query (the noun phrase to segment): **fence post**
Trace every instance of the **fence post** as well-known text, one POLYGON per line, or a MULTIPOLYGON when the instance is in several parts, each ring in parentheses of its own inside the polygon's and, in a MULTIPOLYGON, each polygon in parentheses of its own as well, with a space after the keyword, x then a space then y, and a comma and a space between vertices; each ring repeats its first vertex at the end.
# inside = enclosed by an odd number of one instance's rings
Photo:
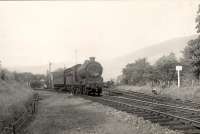
POLYGON ((32 116, 34 113, 34 101, 32 101, 32 106, 31 110, 32 112, 32 116))
POLYGON ((35 102, 35 98, 34 101, 34 114, 35 112, 35 107, 36 109, 35 102))
POLYGON ((12 128, 13 134, 16 134, 15 125, 12 125, 12 128))

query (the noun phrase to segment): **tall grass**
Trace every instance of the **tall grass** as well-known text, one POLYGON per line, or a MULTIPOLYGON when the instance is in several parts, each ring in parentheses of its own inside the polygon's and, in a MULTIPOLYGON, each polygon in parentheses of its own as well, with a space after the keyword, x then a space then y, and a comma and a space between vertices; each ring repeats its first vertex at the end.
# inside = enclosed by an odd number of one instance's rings
POLYGON ((179 89, 176 84, 166 88, 156 87, 151 87, 150 85, 140 86, 123 85, 121 85, 114 88, 122 90, 128 90, 142 92, 148 94, 155 95, 152 93, 152 89, 155 88, 157 90, 158 94, 158 95, 163 96, 170 97, 174 99, 191 100, 195 101, 199 103, 200 103, 200 85, 198 84, 196 84, 192 86, 189 84, 183 84, 179 89))
POLYGON ((0 119, 3 120, 7 119, 8 118, 12 118, 16 116, 17 116, 17 114, 25 110, 25 106, 27 102, 31 98, 33 94, 32 90, 28 88, 24 85, 22 83, 18 83, 14 81, 4 81, 0 80, 0 119))
POLYGON ((200 87, 199 85, 191 86, 186 86, 178 88, 175 84, 174 86, 172 86, 169 88, 163 89, 161 93, 162 95, 169 96, 175 99, 178 98, 184 100, 192 100, 198 102, 200 102, 200 87))

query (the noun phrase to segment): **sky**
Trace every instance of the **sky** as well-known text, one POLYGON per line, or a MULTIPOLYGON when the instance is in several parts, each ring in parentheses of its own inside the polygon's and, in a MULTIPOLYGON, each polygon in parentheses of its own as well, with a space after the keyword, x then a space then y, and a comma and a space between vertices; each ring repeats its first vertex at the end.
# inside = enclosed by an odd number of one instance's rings
POLYGON ((18 66, 31 66, 47 64, 50 61, 55 63, 58 62, 75 61, 75 49, 77 52, 77 62, 81 62, 90 56, 94 56, 101 61, 102 60, 107 60, 127 54, 148 46, 173 38, 192 35, 196 33, 195 26, 195 19, 197 12, 199 0, 149 0, 147 1, 143 0, 123 1, 117 0, 105 1, 98 0, 94 1, 35 1, 23 2, 18 1, 0 2, 0 60, 2 61, 2 65, 11 67, 18 66))

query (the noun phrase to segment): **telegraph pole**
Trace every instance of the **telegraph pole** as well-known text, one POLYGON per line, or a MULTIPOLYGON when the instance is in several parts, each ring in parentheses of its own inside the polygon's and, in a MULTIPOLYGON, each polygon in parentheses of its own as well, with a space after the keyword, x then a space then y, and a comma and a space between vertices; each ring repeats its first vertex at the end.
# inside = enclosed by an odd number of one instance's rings
POLYGON ((77 49, 75 49, 75 66, 77 63, 77 49))
POLYGON ((2 61, 0 59, 0 80, 2 77, 2 61))
POLYGON ((50 61, 49 63, 49 71, 51 74, 51 67, 52 63, 50 61))
POLYGON ((63 75, 64 79, 63 78, 64 84, 64 88, 66 84, 66 80, 65 73, 66 65, 64 63, 64 69, 63 73, 64 71, 63 75))
POLYGON ((1 74, 2 66, 2 61, 0 59, 0 72, 1 74))
POLYGON ((49 80, 50 88, 54 88, 53 80, 53 76, 51 70, 52 63, 50 61, 49 64, 49 80))

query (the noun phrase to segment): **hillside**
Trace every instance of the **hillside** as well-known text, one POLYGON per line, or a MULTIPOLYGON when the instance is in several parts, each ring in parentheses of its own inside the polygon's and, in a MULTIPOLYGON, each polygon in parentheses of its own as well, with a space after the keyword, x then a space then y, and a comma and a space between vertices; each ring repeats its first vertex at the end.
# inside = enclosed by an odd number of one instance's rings
POLYGON ((182 54, 181 52, 187 44, 188 41, 197 37, 197 35, 191 35, 193 36, 188 36, 184 37, 176 38, 159 43, 145 48, 139 50, 121 57, 116 58, 110 61, 106 61, 103 63, 104 69, 104 79, 108 80, 111 78, 115 78, 122 73, 121 72, 121 71, 123 67, 125 67, 126 64, 134 62, 136 59, 141 58, 147 58, 150 63, 154 63, 159 57, 169 54, 170 52, 174 52, 178 58, 180 58, 182 54))
MULTIPOLYGON (((152 63, 153 63, 161 56, 169 54, 170 52, 174 52, 178 58, 179 57, 181 56, 181 52, 187 44, 188 41, 197 37, 197 35, 191 35, 193 36, 188 36, 184 37, 176 38, 159 43, 133 52, 124 56, 115 58, 116 59, 102 61, 101 64, 103 65, 104 69, 103 76, 105 80, 110 80, 111 78, 115 78, 114 79, 119 75, 121 74, 121 71, 123 67, 125 67, 126 64, 134 62, 136 59, 145 57, 152 63)), ((45 74, 47 69, 48 69, 48 64, 44 65, 36 66, 23 67, 19 67, 9 68, 11 70, 16 70, 20 72, 25 72, 40 73, 45 74)), ((57 68, 63 68, 65 64, 66 65, 70 65, 70 66, 74 64, 73 62, 67 61, 69 62, 57 63, 53 63, 52 70, 54 70, 57 68)), ((98 56, 97 59, 98 61, 98 56)))

